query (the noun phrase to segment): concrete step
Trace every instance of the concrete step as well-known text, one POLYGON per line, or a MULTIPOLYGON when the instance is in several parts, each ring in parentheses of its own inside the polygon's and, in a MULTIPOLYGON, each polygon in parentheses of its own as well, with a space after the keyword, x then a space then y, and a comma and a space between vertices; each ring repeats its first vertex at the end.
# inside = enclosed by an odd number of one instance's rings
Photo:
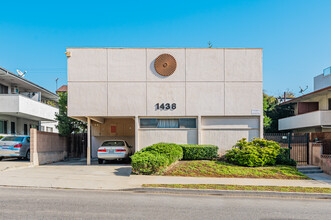
POLYGON ((308 174, 317 173, 323 173, 323 171, 321 170, 313 170, 309 171, 298 171, 304 174, 308 174))
POLYGON ((297 167, 298 171, 304 174, 317 173, 323 173, 323 171, 319 168, 321 167, 315 166, 299 166, 301 167, 297 167))
POLYGON ((297 166, 298 171, 300 168, 300 170, 304 170, 309 169, 307 170, 314 169, 320 169, 320 167, 318 166, 309 165, 307 166, 297 166))

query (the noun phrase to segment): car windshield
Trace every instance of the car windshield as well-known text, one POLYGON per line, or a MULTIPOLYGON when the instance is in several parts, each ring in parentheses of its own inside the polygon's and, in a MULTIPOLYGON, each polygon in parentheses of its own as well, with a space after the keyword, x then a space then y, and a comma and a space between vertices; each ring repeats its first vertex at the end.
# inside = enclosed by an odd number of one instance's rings
POLYGON ((124 142, 122 141, 106 141, 101 145, 104 146, 125 146, 124 142))
POLYGON ((4 137, 4 138, 0 140, 2 141, 15 141, 22 142, 24 138, 25 137, 17 137, 13 136, 9 136, 8 137, 4 137))

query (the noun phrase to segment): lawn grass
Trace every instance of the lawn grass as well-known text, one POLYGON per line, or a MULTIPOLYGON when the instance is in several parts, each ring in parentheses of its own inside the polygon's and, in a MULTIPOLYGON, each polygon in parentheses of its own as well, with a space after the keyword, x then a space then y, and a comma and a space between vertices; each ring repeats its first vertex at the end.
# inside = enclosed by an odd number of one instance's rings
POLYGON ((231 164, 225 162, 215 161, 199 161, 181 161, 177 164, 165 172, 163 175, 170 176, 178 176, 201 177, 224 177, 247 178, 256 178, 279 179, 309 179, 307 176, 297 171, 296 167, 281 165, 261 167, 247 167, 239 166, 231 164))
POLYGON ((291 192, 312 193, 331 193, 331 188, 308 187, 301 187, 273 186, 262 186, 240 185, 229 185, 207 184, 144 184, 143 187, 161 187, 166 188, 187 189, 204 189, 223 190, 227 190, 248 191, 264 191, 285 192, 291 192))

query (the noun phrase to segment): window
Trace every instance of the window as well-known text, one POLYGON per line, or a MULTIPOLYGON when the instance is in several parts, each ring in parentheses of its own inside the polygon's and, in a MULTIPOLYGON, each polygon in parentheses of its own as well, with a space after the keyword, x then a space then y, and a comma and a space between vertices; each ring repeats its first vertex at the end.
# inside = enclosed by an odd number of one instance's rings
POLYGON ((11 134, 16 134, 16 131, 15 122, 11 122, 11 134))
POLYGON ((24 137, 9 136, 5 137, 1 140, 4 141, 13 141, 22 142, 24 138, 24 137))
POLYGON ((30 137, 27 137, 26 140, 29 144, 30 142, 30 137))
POLYGON ((331 98, 328 99, 328 106, 329 104, 328 109, 329 110, 331 110, 331 98))
POLYGON ((196 119, 194 118, 181 118, 179 119, 140 119, 140 127, 143 128, 196 128, 196 119))
POLYGON ((27 135, 28 133, 28 125, 26 124, 24 124, 24 135, 27 135))
POLYGON ((0 84, 0 94, 8 94, 8 86, 3 86, 5 85, 0 84))
POLYGON ((2 133, 6 133, 4 131, 4 121, 0 121, 0 134, 2 133))
POLYGON ((125 146, 124 142, 122 141, 106 141, 101 145, 104 146, 125 146))

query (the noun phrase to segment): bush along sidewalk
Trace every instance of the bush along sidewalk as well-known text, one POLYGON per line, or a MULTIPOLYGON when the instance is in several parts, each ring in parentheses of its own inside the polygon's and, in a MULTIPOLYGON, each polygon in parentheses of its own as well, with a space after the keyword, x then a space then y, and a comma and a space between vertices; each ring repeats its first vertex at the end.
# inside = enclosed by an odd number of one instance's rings
POLYGON ((147 147, 139 151, 132 156, 131 157, 132 162, 131 163, 133 172, 139 174, 153 174, 160 173, 165 170, 166 167, 179 160, 183 158, 183 151, 181 147, 175 144, 169 143, 159 143, 147 147))
POLYGON ((218 147, 213 145, 190 145, 187 144, 183 145, 179 145, 183 150, 183 160, 209 160, 216 159, 218 156, 218 147))
POLYGON ((242 166, 246 166, 253 167, 269 165, 275 165, 276 163, 284 165, 290 165, 295 166, 296 162, 289 158, 289 151, 280 147, 278 143, 276 142, 258 138, 254 138, 251 142, 247 142, 245 137, 237 142, 232 149, 227 151, 225 155, 226 160, 231 163, 242 166))
POLYGON ((133 172, 139 174, 160 174, 169 166, 175 162, 182 159, 187 160, 210 160, 218 158, 218 147, 213 145, 179 145, 172 143, 159 143, 147 147, 139 151, 132 156, 131 157, 132 162, 131 163, 133 172))

